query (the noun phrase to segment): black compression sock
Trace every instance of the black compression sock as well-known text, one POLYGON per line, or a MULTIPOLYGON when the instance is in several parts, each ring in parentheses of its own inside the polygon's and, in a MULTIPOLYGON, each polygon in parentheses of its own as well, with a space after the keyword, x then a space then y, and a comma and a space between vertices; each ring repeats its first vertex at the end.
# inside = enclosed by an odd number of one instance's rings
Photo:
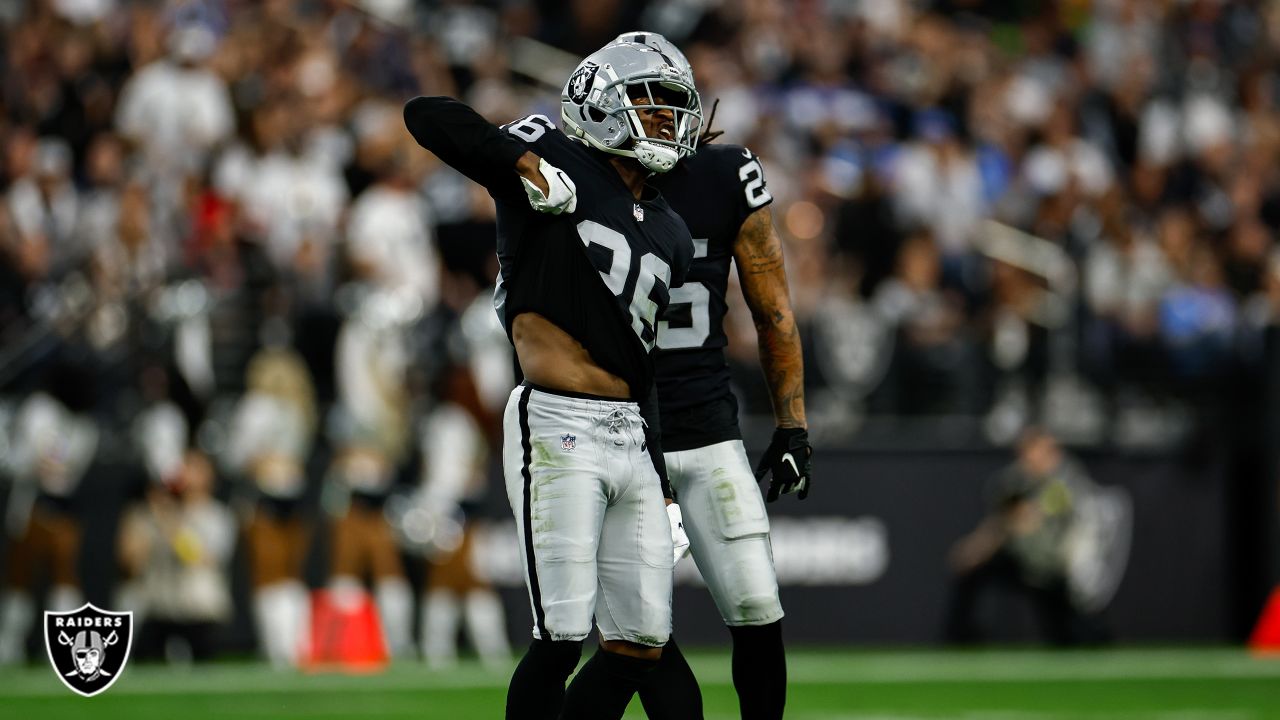
POLYGON ((649 720, 701 720, 703 716, 702 696, 696 678, 673 637, 663 649, 662 655, 655 668, 645 678, 639 689, 640 698, 649 720))
POLYGON ((575 668, 580 657, 582 648, 582 641, 560 641, 534 640, 513 674, 509 686, 506 704, 506 720, 556 720, 560 715, 565 693, 565 681, 575 668))
POLYGON ((778 621, 764 626, 741 626, 729 628, 733 638, 732 671, 734 685, 738 695, 742 720, 780 720, 783 716, 786 692, 786 664, 780 625, 778 621))
POLYGON ((599 649, 582 667, 565 693, 562 720, 616 720, 621 718, 633 696, 646 677, 657 664, 657 660, 648 660, 614 653, 599 649))

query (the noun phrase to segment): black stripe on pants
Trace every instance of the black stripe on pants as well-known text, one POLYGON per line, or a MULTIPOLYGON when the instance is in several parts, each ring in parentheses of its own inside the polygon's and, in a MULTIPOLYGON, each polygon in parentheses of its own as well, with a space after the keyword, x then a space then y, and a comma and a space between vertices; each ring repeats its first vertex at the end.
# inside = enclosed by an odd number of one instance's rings
POLYGON ((531 389, 526 386, 521 394, 518 406, 523 456, 522 464, 523 486, 523 513, 524 539, 528 570, 528 583, 535 615, 535 625, 541 638, 545 640, 552 640, 545 627, 545 614, 541 601, 540 586, 537 578, 532 525, 531 480, 530 466, 531 462, 531 444, 528 411, 528 406, 531 389))

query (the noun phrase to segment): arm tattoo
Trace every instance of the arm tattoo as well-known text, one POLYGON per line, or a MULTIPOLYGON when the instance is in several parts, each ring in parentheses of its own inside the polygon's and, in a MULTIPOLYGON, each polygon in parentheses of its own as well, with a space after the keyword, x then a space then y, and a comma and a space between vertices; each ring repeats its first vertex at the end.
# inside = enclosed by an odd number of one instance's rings
MULTIPOLYGON (((755 275, 769 274, 782 271, 784 266, 781 244, 773 231, 770 212, 767 207, 755 212, 746 219, 740 229, 735 249, 735 257, 738 261, 740 272, 755 275)), ((785 275, 781 279, 785 288, 785 275)))
POLYGON ((771 210, 767 206, 754 212, 743 223, 735 243, 734 253, 745 299, 751 311, 758 336, 760 359, 770 392, 776 423, 779 427, 805 427, 804 372, 800 338, 790 303, 781 242, 773 228, 771 210))

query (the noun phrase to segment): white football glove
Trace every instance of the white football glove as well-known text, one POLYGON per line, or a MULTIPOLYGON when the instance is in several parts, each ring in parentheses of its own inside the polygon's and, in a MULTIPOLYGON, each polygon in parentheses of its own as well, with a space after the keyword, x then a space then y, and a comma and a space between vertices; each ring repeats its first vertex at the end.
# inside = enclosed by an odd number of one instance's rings
POLYGON ((576 187, 572 181, 564 172, 547 162, 544 158, 539 158, 538 170, 547 182, 549 187, 549 195, 545 196, 536 185, 524 177, 520 178, 524 186, 532 208, 539 212, 555 215, 574 212, 577 204, 576 187))
POLYGON ((674 562, 677 563, 690 552, 690 542, 683 525, 682 514, 678 504, 672 503, 665 506, 671 526, 674 555, 674 562))

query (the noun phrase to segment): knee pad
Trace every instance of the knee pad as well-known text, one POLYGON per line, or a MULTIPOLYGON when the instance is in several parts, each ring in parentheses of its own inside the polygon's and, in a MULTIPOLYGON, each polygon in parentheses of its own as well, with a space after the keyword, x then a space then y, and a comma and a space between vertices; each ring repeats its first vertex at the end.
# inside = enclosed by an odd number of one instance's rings
POLYGON ((769 623, 776 622, 782 615, 782 611, 778 596, 774 594, 757 594, 744 596, 734 599, 730 614, 726 619, 727 623, 732 627, 737 626, 758 626, 763 619, 769 623))

